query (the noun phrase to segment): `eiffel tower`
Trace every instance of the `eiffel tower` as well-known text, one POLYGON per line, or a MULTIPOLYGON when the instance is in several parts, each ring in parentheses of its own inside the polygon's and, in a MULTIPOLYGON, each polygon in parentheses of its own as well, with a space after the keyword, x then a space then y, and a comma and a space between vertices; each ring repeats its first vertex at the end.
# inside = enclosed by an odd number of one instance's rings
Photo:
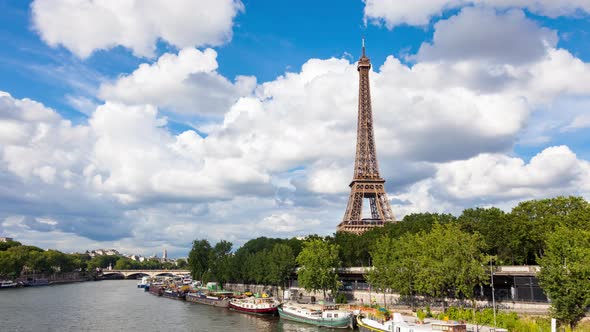
POLYGON ((351 190, 345 214, 342 221, 337 227, 337 231, 361 234, 375 227, 383 227, 386 222, 396 222, 384 188, 385 180, 380 176, 378 166, 374 136, 369 80, 369 73, 371 66, 370 60, 365 54, 365 46, 363 37, 362 50, 362 55, 358 62, 357 69, 359 73, 359 93, 357 135, 356 155, 353 180, 350 184, 351 190), (369 202, 371 214, 370 218, 363 218, 362 214, 363 208, 363 202, 366 198, 369 202))

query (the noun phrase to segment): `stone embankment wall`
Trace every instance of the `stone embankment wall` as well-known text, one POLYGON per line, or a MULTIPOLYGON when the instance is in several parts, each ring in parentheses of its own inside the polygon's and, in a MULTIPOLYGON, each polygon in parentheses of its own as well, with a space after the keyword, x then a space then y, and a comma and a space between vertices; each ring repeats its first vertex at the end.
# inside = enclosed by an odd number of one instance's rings
MULTIPOLYGON (((349 303, 364 304, 375 303, 389 307, 397 307, 407 309, 411 307, 407 304, 399 304, 400 295, 396 294, 374 292, 370 292, 362 290, 356 290, 352 291, 345 291, 349 303)), ((505 301, 496 303, 497 310, 514 311, 518 313, 543 314, 549 314, 550 304, 546 303, 518 302, 512 302, 505 301)), ((228 284, 224 287, 230 290, 242 292, 247 289, 254 293, 272 292, 273 295, 278 295, 281 299, 283 296, 283 289, 270 286, 247 284, 228 284)), ((310 293, 301 288, 290 288, 292 294, 303 301, 308 301, 313 296, 318 300, 324 300, 322 292, 310 293)), ((478 308, 491 308, 493 303, 485 301, 477 301, 478 308)), ((472 303, 462 303, 449 300, 446 305, 461 305, 468 306, 472 303)), ((438 309, 438 307, 431 305, 432 310, 438 309)))
POLYGON ((66 283, 75 282, 80 282, 85 281, 96 280, 96 274, 93 272, 69 272, 65 273, 58 273, 46 275, 44 274, 25 274, 20 277, 15 281, 23 281, 37 279, 46 279, 52 284, 66 283))

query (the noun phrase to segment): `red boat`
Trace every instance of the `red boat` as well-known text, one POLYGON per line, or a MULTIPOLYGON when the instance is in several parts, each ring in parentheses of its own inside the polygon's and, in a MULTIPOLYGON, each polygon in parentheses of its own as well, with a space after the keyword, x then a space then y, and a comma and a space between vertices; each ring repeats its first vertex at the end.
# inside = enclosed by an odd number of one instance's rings
POLYGON ((154 295, 158 296, 162 296, 164 291, 164 289, 162 286, 151 284, 149 287, 149 292, 153 294, 154 295))
POLYGON ((234 310, 243 312, 247 313, 265 315, 274 315, 278 313, 278 309, 277 309, 280 304, 281 303, 274 298, 264 298, 248 297, 250 298, 238 299, 232 299, 229 304, 229 308, 234 310))

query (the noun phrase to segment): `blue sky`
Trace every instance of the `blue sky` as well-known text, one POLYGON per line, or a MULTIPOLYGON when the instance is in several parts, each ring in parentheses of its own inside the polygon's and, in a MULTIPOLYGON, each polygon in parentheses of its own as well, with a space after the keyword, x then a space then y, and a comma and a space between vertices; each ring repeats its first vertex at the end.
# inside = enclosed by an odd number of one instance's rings
POLYGON ((227 239, 239 245, 253 236, 292 236, 310 233, 331 234, 344 211, 353 162, 357 88, 355 64, 363 35, 373 64, 372 89, 380 163, 396 216, 427 211, 458 213, 466 207, 495 205, 508 210, 521 200, 571 194, 588 197, 590 145, 590 37, 589 5, 574 1, 535 0, 523 7, 520 1, 448 1, 447 7, 434 0, 410 7, 391 0, 341 1, 278 1, 222 0, 204 10, 197 2, 178 0, 172 5, 160 1, 98 4, 90 2, 0 0, 0 180, 5 184, 0 193, 0 232, 49 249, 84 250, 99 246, 116 247, 128 252, 149 253, 167 247, 172 254, 182 256, 193 238, 227 239), (155 227, 163 228, 161 234, 144 234, 155 227))

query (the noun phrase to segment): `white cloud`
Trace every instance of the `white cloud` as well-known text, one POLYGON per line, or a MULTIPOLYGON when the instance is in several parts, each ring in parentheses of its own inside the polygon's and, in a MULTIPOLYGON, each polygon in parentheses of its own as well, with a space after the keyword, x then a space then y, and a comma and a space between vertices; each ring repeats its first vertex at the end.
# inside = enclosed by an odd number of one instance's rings
POLYGON ((566 146, 557 146, 545 149, 531 159, 529 163, 525 163, 522 159, 498 154, 483 154, 467 160, 448 163, 440 166, 435 178, 435 188, 448 194, 450 198, 461 199, 485 198, 489 200, 510 199, 538 198, 563 194, 588 194, 590 189, 590 163, 584 160, 579 160, 573 152, 566 146))
POLYGON ((171 0, 167 1, 153 0, 95 1, 85 0, 81 1, 59 0, 36 0, 31 4, 33 25, 44 41, 52 46, 62 45, 80 57, 87 57, 96 50, 113 48, 119 45, 129 48, 138 56, 150 57, 154 55, 157 41, 161 39, 179 48, 208 45, 214 46, 222 44, 231 39, 234 16, 245 9, 239 0, 218 0, 213 2, 204 0, 171 0))
POLYGON ((423 43, 415 58, 421 61, 459 61, 478 60, 493 63, 499 63, 518 64, 535 61, 545 56, 549 48, 554 47, 557 43, 557 33, 546 28, 541 28, 534 22, 526 18, 524 12, 516 9, 497 14, 493 9, 477 7, 467 7, 455 16, 440 21, 435 24, 435 31, 432 43, 423 43))
POLYGON ((298 220, 295 216, 285 213, 280 214, 274 214, 269 216, 265 218, 259 223, 259 227, 270 229, 274 232, 279 233, 288 233, 292 234, 295 232, 300 232, 311 228, 320 224, 319 220, 298 220))
POLYGON ((579 12, 583 12, 590 13, 590 3, 585 0, 563 0, 559 1, 551 0, 428 0, 412 2, 403 2, 395 0, 364 0, 365 4, 364 13, 365 19, 377 24, 385 24, 390 30, 395 26, 403 24, 414 25, 427 25, 433 17, 441 15, 444 11, 471 5, 481 5, 500 9, 513 8, 524 8, 541 15, 552 17, 574 15, 579 12))
POLYGON ((120 102, 132 105, 149 103, 165 108, 177 113, 210 116, 214 115, 221 116, 240 96, 250 94, 256 84, 256 79, 252 77, 239 76, 234 83, 217 73, 217 54, 212 48, 202 51, 192 48, 186 48, 179 51, 178 55, 167 53, 163 55, 152 65, 145 63, 129 75, 123 76, 111 83, 103 83, 100 88, 100 97, 104 100, 120 102))

